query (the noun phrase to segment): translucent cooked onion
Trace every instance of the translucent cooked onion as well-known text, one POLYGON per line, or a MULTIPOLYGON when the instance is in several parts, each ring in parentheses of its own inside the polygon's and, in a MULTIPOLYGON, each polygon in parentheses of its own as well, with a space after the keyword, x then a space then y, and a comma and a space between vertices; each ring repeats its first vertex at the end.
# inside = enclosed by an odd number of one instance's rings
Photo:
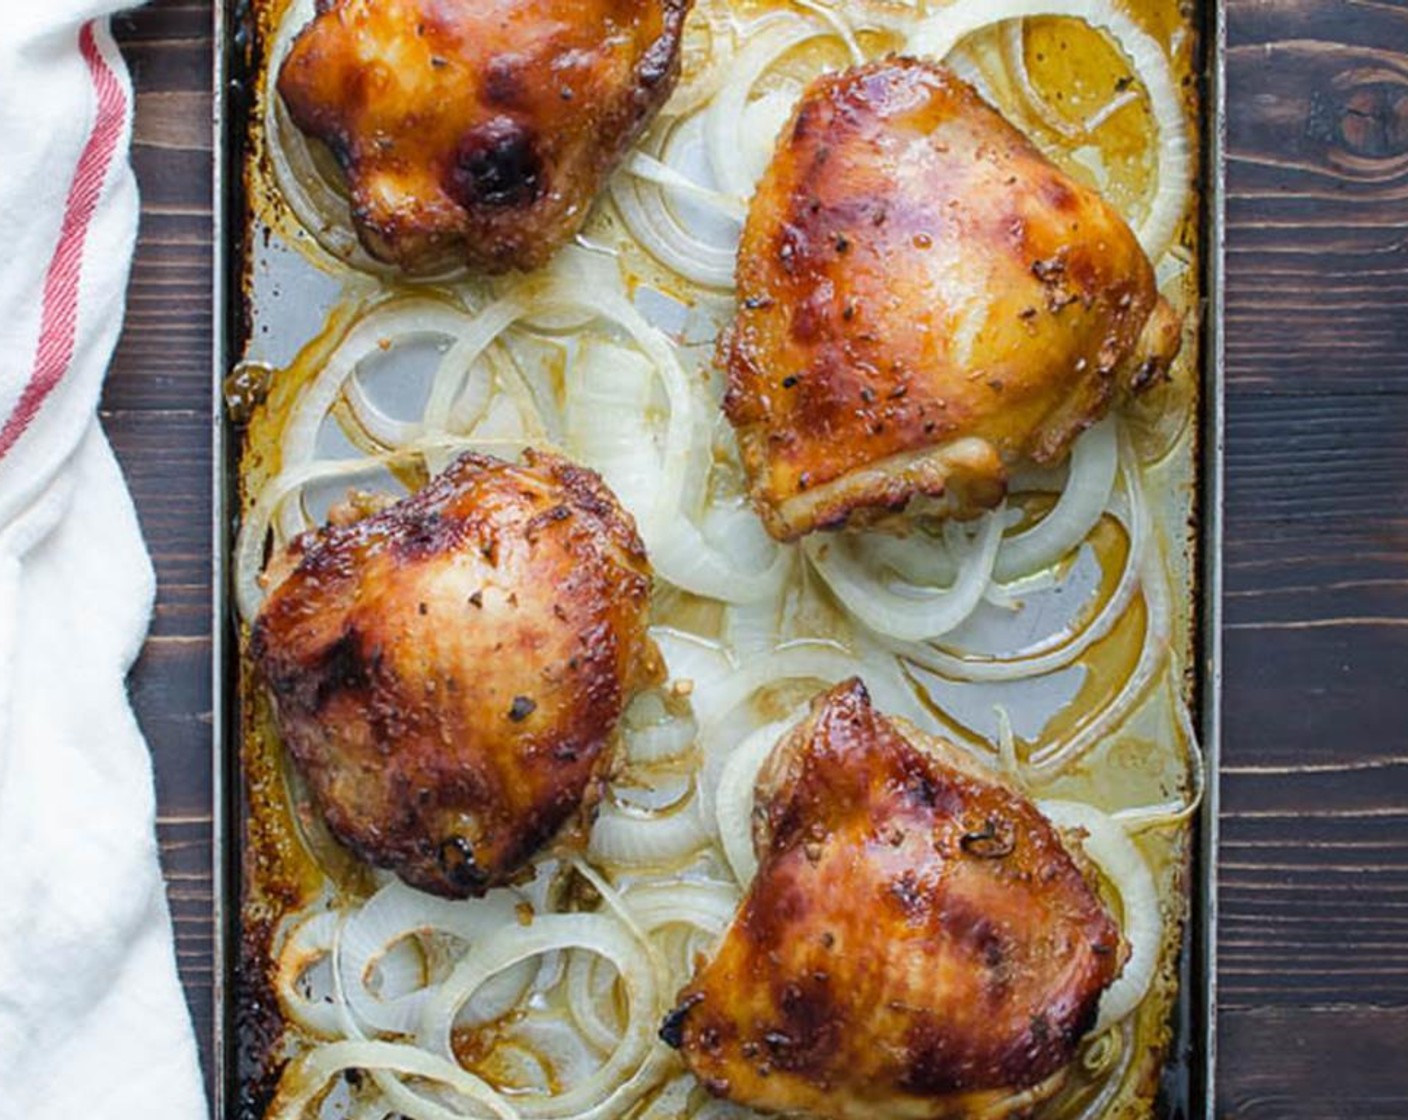
POLYGON ((750 602, 767 598, 778 590, 792 559, 784 548, 776 547, 770 563, 760 568, 748 568, 733 563, 729 557, 731 548, 711 546, 693 523, 681 521, 651 555, 658 569, 671 583, 700 595, 730 603, 750 602))
POLYGON ((1004 21, 1039 16, 1063 16, 1079 19, 1110 34, 1146 90, 1159 135, 1156 156, 1156 186, 1142 221, 1136 227, 1137 236, 1151 260, 1157 260, 1170 245, 1184 211, 1193 169, 1180 89, 1162 46, 1109 0, 957 0, 926 17, 909 37, 907 53, 943 60, 961 40, 974 32, 1004 21))
POLYGON ((726 67, 732 58, 735 50, 734 20, 728 5, 720 0, 703 0, 693 5, 687 18, 683 37, 681 76, 670 98, 661 110, 661 117, 673 117, 692 113, 714 96, 726 67))
MULTIPOLYGON (((663 162, 639 150, 624 162, 623 167, 634 177, 717 210, 722 215, 741 221, 746 213, 746 208, 736 196, 728 195, 696 182, 667 162, 663 162)), ((683 137, 690 131, 688 123, 681 127, 678 134, 683 137)), ((691 118, 692 123, 699 118, 691 118)))
POLYGON ((934 643, 900 643, 891 647, 908 661, 951 680, 987 683, 1026 680, 1057 671, 1073 663, 1097 642, 1106 637, 1127 613, 1141 585, 1140 577, 1143 549, 1148 547, 1147 529, 1144 525, 1145 537, 1136 539, 1131 533, 1132 542, 1118 581, 1092 618, 1074 635, 1059 634, 1020 650, 1000 655, 987 655, 970 650, 958 652, 934 643))
POLYGON ((797 712, 793 717, 764 725, 753 732, 734 749, 723 767, 714 797, 716 821, 720 839, 728 862, 741 886, 746 888, 755 876, 758 864, 753 842, 753 813, 756 783, 761 768, 780 740, 802 716, 797 712))
MULTIPOLYGON (((732 919, 741 898, 737 888, 728 882, 693 878, 636 880, 616 897, 642 936, 648 936, 661 948, 668 930, 683 929, 688 935, 679 946, 684 952, 675 965, 674 976, 683 977, 693 969, 695 955, 713 944, 732 919)), ((583 1034, 600 1050, 609 1051, 617 1045, 622 1030, 615 1004, 616 973, 600 955, 575 950, 568 965, 569 1007, 583 1034)))
POLYGON ((582 950, 572 950, 567 968, 568 1005, 574 1021, 587 1041, 599 1051, 609 1052, 619 1046, 622 1028, 613 1006, 616 978, 614 970, 599 969, 596 964, 603 959, 593 953, 582 950))
POLYGON ((721 645, 692 633, 666 626, 657 625, 650 628, 650 635, 663 656, 668 672, 668 687, 677 694, 691 698, 694 718, 698 721, 705 719, 706 714, 699 701, 700 694, 711 694, 735 669, 735 662, 721 645))
POLYGON ((1081 126, 1071 122, 1061 113, 1052 107, 1032 81, 1026 62, 1025 34, 1026 30, 1026 19, 1018 18, 1006 22, 1003 26, 1003 45, 1007 66, 1028 105, 1046 126, 1068 140, 1074 140, 1082 134, 1081 126))
POLYGON ((942 532, 933 533, 921 526, 913 526, 906 536, 898 536, 882 533, 864 533, 844 538, 860 562, 877 573, 892 574, 902 581, 919 586, 945 586, 955 581, 959 568, 958 560, 950 550, 947 538, 942 532))
POLYGON ((391 1102, 409 1120, 462 1120, 466 1117, 497 1117, 501 1120, 520 1120, 517 1110, 490 1086, 452 1061, 410 1044, 363 1040, 347 1040, 330 1043, 304 1052, 287 1066, 266 1115, 267 1120, 306 1120, 308 1108, 323 1094, 332 1078, 348 1070, 388 1073, 417 1078, 453 1090, 467 1108, 451 1110, 408 1092, 391 1102))
POLYGON ((270 166, 279 194, 300 226, 322 250, 335 259, 365 273, 391 275, 392 268, 374 258, 363 248, 353 226, 350 207, 344 186, 329 180, 314 155, 312 143, 291 120, 281 98, 270 86, 266 94, 265 131, 270 166))
POLYGON ((1003 584, 1029 576, 1058 562, 1085 540, 1107 507, 1119 467, 1119 443, 1116 419, 1111 417, 1095 425, 1077 440, 1071 450, 1068 477, 1054 507, 1033 526, 1002 541, 994 562, 992 578, 1003 584))
POLYGON ((331 955, 334 937, 340 917, 336 911, 325 911, 306 918, 288 935, 279 953, 274 985, 282 1012, 303 1029, 324 1038, 334 1038, 340 1034, 340 1020, 337 1009, 331 1001, 313 996, 305 990, 307 973, 331 955))
MULTIPOLYGON (((393 879, 348 919, 341 935, 338 968, 346 1002, 359 1021, 377 1031, 399 1034, 414 1033, 430 989, 424 986, 386 999, 372 988, 372 978, 379 963, 404 939, 428 933, 450 934, 472 951, 477 943, 498 929, 517 924, 518 907, 525 901, 516 891, 498 890, 480 899, 456 902, 426 895, 393 879)), ((521 971, 491 993, 481 992, 468 1020, 471 1024, 494 1021, 519 1001, 532 979, 531 972, 521 971)))
POLYGON ((670 706, 662 692, 658 690, 639 695, 623 715, 626 759, 634 765, 647 765, 680 758, 692 747, 697 733, 697 723, 692 712, 670 706))
POLYGON ((620 292, 558 291, 552 293, 555 302, 591 310, 603 320, 616 324, 631 337, 650 364, 665 395, 668 412, 662 432, 659 469, 653 501, 633 511, 647 542, 663 534, 679 512, 688 474, 703 461, 707 451, 700 434, 708 429, 701 423, 698 404, 671 342, 645 319, 620 292))
POLYGON ((1146 613, 1145 631, 1140 653, 1134 668, 1114 696, 1095 717, 1080 725, 1068 735, 1040 746, 1029 757, 1026 770, 1038 780, 1049 780, 1070 766, 1124 721, 1153 685, 1161 668, 1168 660, 1171 625, 1167 578, 1156 549, 1147 549, 1144 554, 1139 576, 1146 613))
POLYGON ((372 400, 358 376, 354 374, 348 377, 344 385, 344 396, 355 422, 372 441, 384 450, 394 450, 415 439, 422 432, 422 426, 419 422, 401 420, 391 416, 372 400))
POLYGON ((866 57, 857 40, 855 30, 847 19, 843 9, 830 6, 822 0, 793 0, 798 6, 813 13, 822 19, 846 45, 852 64, 858 66, 864 64, 866 57))
MULTIPOLYGON (((495 340, 528 310, 528 303, 516 292, 498 300, 472 315, 455 334, 454 342, 440 362, 423 412, 422 435, 431 436, 449 429, 452 410, 465 393, 474 368, 495 340)), ((536 416, 538 407, 528 387, 520 382, 509 381, 504 387, 515 395, 530 415, 536 416)), ((478 407, 467 413, 461 409, 460 422, 472 421, 482 414, 488 402, 488 394, 480 394, 478 407)), ((541 422, 534 426, 541 432, 541 422)))
POLYGON ((743 198, 716 188, 718 179, 710 163, 704 143, 704 119, 701 113, 684 118, 666 133, 659 147, 659 159, 643 151, 635 153, 611 181, 613 197, 633 237, 662 264, 691 282, 719 290, 732 289, 738 239, 746 208, 743 198))
POLYGON ((1122 914, 1121 929, 1132 951, 1120 974, 1102 996, 1094 1034, 1126 1018, 1144 998, 1156 972, 1163 931, 1163 921, 1153 876, 1140 851, 1116 822, 1102 812, 1082 803, 1066 801, 1039 801, 1036 807, 1062 830, 1083 832, 1078 842, 1119 894, 1122 914))
POLYGON ((911 643, 892 646, 906 660, 950 679, 987 683, 1030 679, 1062 669, 1107 635, 1126 614, 1141 586, 1146 554, 1154 545, 1149 515, 1139 487, 1129 481, 1134 464, 1126 464, 1126 500, 1122 503, 1111 503, 1107 512, 1125 526, 1129 542, 1125 563, 1115 587, 1090 620, 1074 636, 1057 635, 1003 656, 986 656, 971 650, 957 651, 943 647, 940 643, 911 643))
MULTIPOLYGON (((830 642, 803 640, 779 645, 767 654, 726 675, 720 676, 694 689, 695 708, 700 724, 699 742, 705 756, 705 779, 702 787, 707 796, 715 783, 718 761, 728 756, 744 736, 732 736, 734 713, 761 692, 787 682, 814 680, 833 685, 854 676, 862 678, 880 710, 904 716, 917 723, 929 722, 908 684, 891 672, 873 671, 869 668, 882 658, 893 663, 893 656, 869 650, 872 660, 856 657, 830 642)), ((763 721, 752 717, 747 722, 749 731, 763 721)))
POLYGON ((734 60, 705 114, 705 138, 711 164, 723 190, 745 198, 751 196, 776 139, 776 130, 768 135, 760 125, 779 122, 775 111, 764 118, 752 117, 752 130, 746 130, 751 93, 766 71, 785 55, 807 41, 836 34, 833 28, 794 16, 782 15, 770 20, 758 30, 734 60))
POLYGON ((1124 1021, 1102 1032, 1091 1032, 1086 1035, 1080 1060, 1081 1070, 1086 1076, 1101 1081, 1099 1091, 1090 1097, 1069 1120, 1102 1120, 1109 1115, 1110 1107, 1126 1084, 1126 1077, 1140 1049, 1135 1043, 1134 1023, 1127 1017, 1124 1021))
POLYGON ((665 266, 688 280, 705 287, 722 290, 733 287, 737 245, 736 234, 725 244, 706 241, 683 222, 670 207, 659 187, 639 184, 629 167, 626 174, 619 174, 611 180, 612 196, 628 228, 640 245, 665 266))
POLYGON ((620 1041, 601 1068, 555 1095, 520 1094, 512 1099, 512 1106, 522 1117, 549 1120, 571 1117, 587 1120, 613 1115, 647 1087, 638 1075, 649 1058, 659 1007, 656 984, 646 955, 626 925, 602 913, 549 914, 536 918, 530 926, 507 929, 492 937, 459 964, 425 1007, 418 1040, 428 1051, 453 1060, 452 1029, 460 1009, 480 986, 498 973, 540 954, 576 949, 597 953, 610 961, 620 975, 629 1010, 620 1041))
POLYGON ((314 457, 319 431, 352 376, 365 358, 384 353, 401 341, 434 337, 454 342, 470 326, 472 319, 464 310, 439 300, 415 298, 394 300, 372 308, 355 323, 330 354, 318 374, 302 391, 285 425, 280 445, 282 468, 287 469, 306 463, 314 457))
POLYGON ((884 582, 863 568, 847 551, 844 537, 826 538, 815 533, 803 543, 809 559, 846 610, 877 634, 906 641, 926 640, 946 633, 963 623, 982 600, 1002 540, 1003 511, 984 515, 973 538, 964 540, 963 530, 951 521, 944 526, 951 552, 958 557, 959 570, 953 583, 945 589, 898 582, 884 582))
POLYGON ((676 878, 634 884, 622 894, 624 902, 645 932, 652 933, 671 924, 687 925, 716 936, 731 922, 741 896, 736 887, 729 883, 693 878, 676 878))
POLYGON ((635 1120, 675 1120, 687 1114, 688 1099, 698 1084, 691 1075, 684 1075, 671 1080, 646 1105, 637 1115, 635 1120))
POLYGON ((676 864, 701 848, 709 840, 709 831, 700 814, 698 797, 691 796, 683 806, 667 813, 631 813, 609 800, 601 806, 591 832, 589 852, 593 859, 628 866, 644 866, 676 864))
MULTIPOLYGON (((685 506, 685 469, 698 476, 707 473, 708 428, 702 423, 703 402, 698 400, 673 357, 668 375, 669 414, 663 424, 652 424, 652 366, 607 343, 584 346, 569 374, 570 403, 566 423, 569 447, 584 462, 599 471, 634 515, 657 572, 668 581, 691 592, 733 603, 766 598, 776 591, 791 559, 785 549, 769 544, 770 557, 759 567, 736 561, 741 551, 726 541, 719 546, 709 543, 685 506)), ((734 533, 747 537, 753 525, 734 525, 734 533)))

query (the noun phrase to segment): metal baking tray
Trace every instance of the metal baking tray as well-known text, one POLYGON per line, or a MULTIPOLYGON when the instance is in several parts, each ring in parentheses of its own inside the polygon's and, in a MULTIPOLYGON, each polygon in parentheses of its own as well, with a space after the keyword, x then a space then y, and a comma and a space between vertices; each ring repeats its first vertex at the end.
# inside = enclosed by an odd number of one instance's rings
MULTIPOLYGON (((252 322, 250 274, 255 228, 244 182, 258 61, 250 0, 215 0, 214 225, 213 479, 214 597, 213 611, 214 1001, 212 1072, 215 1116, 222 1120, 261 1120, 261 1105, 252 1091, 246 1055, 260 1026, 262 990, 252 990, 241 973, 241 841, 244 813, 240 751, 239 643, 232 604, 231 552, 237 527, 240 435, 225 406, 227 376, 246 353, 252 322)), ((1201 206, 1201 374, 1195 555, 1198 586, 1193 619, 1194 661, 1188 666, 1206 767, 1206 786, 1191 845, 1191 900, 1178 969, 1179 992, 1173 1011, 1172 1034, 1156 1105, 1158 1116, 1214 1119, 1217 1043, 1216 998, 1218 783, 1220 740, 1224 330, 1225 62, 1225 12, 1216 0, 1200 0, 1201 206)), ((327 300, 315 268, 306 267, 295 302, 327 300)))

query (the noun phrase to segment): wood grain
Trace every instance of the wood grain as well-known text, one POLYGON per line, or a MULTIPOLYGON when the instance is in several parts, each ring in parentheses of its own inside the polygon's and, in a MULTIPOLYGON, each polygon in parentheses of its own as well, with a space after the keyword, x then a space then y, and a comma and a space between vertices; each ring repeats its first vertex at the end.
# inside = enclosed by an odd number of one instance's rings
MULTIPOLYGON (((1225 729, 1221 872, 1219 1114, 1249 1120, 1408 1116, 1408 721, 1408 276, 1408 0, 1233 0, 1229 4, 1229 175, 1225 729)), ((211 1016, 210 765, 210 26, 210 3, 162 0, 115 22, 139 90, 134 154, 145 210, 129 301, 130 316, 104 399, 104 420, 127 470, 157 565, 161 593, 151 639, 132 679, 133 696, 156 757, 162 847, 177 927, 179 961, 207 1056, 211 1016)))

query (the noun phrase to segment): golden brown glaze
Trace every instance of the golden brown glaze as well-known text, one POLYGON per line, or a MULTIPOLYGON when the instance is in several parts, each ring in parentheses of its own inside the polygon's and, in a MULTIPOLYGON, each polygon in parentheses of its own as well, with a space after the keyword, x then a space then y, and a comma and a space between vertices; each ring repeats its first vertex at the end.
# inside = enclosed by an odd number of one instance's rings
POLYGON ((1024 458, 1045 464, 1062 458, 1075 436, 1104 414, 1121 391, 1134 390, 1164 375, 1180 344, 1180 323, 1157 292, 1151 266, 1133 234, 1112 207, 1059 170, 968 86, 940 67, 911 59, 891 58, 819 78, 807 89, 752 202, 738 256, 739 312, 720 349, 730 379, 724 407, 738 435, 754 498, 771 533, 784 541, 817 529, 869 522, 923 494, 934 512, 968 516, 999 503, 1005 492, 1007 467, 1024 458))
POLYGON ((753 1108, 856 1120, 880 1117, 963 1118, 1011 1116, 1054 1090, 1097 1011, 1099 997, 1121 968, 1123 944, 1117 927, 1046 819, 1030 802, 982 772, 954 748, 876 714, 860 681, 851 679, 815 700, 810 717, 777 746, 760 776, 756 814, 759 871, 729 930, 682 994, 661 1035, 680 1048, 689 1067, 712 1092, 753 1108))
POLYGON ((420 492, 357 521, 328 527, 297 542, 298 565, 272 592, 252 627, 251 658, 270 690, 283 738, 334 834, 363 858, 426 890, 449 896, 476 895, 508 878, 547 841, 597 802, 619 715, 635 691, 658 676, 658 656, 646 633, 651 574, 633 523, 594 473, 554 456, 529 451, 522 466, 475 454, 464 455, 420 492))
POLYGON ((348 176, 355 224, 372 255, 417 272, 457 259, 491 271, 538 268, 579 228, 593 199, 621 154, 668 96, 678 75, 680 38, 689 0, 319 0, 317 17, 299 34, 278 76, 278 90, 297 126, 328 145, 348 176))

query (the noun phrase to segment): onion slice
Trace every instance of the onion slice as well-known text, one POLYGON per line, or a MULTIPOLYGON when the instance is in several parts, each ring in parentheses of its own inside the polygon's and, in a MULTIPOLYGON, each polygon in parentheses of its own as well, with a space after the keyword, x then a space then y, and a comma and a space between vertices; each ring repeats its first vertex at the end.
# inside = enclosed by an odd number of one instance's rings
POLYGON ((714 799, 717 826, 726 857, 740 885, 746 889, 756 875, 758 864, 753 841, 752 823, 757 780, 762 767, 783 736, 803 717, 799 711, 788 719, 767 724, 751 733, 730 755, 722 770, 714 799))
POLYGON ((1168 660, 1171 623, 1167 578, 1156 549, 1148 549, 1145 553, 1139 576, 1146 612, 1145 635, 1136 665, 1115 696, 1096 717, 1079 726, 1065 738, 1043 745, 1029 756, 1026 769, 1037 780, 1047 782, 1062 773, 1124 721, 1154 684, 1159 670, 1168 660))
POLYGON ((319 431, 337 399, 343 394, 345 384, 365 358, 385 351, 401 339, 439 337, 454 341, 472 322, 471 317, 462 309, 437 300, 416 298, 391 301, 373 308, 356 322, 331 353, 318 374, 303 390, 285 428, 281 442, 281 464, 284 469, 311 461, 314 455, 319 431))
POLYGON ((767 22, 734 59, 728 76, 705 112, 705 137, 711 164, 722 189, 740 197, 750 197, 766 162, 766 155, 759 161, 757 150, 763 148, 769 154, 777 136, 756 137, 756 143, 746 143, 742 133, 747 117, 751 92, 766 71, 781 57, 809 40, 836 34, 833 28, 793 16, 782 16, 767 22))
POLYGON ((1037 808, 1056 826, 1069 832, 1084 832, 1078 843, 1119 893, 1123 918, 1122 931, 1132 951, 1119 976, 1101 996, 1095 1034, 1126 1018, 1143 1000, 1156 973, 1164 925, 1152 872, 1134 843, 1111 817, 1081 802, 1047 800, 1037 802, 1037 808))
POLYGON ((691 795, 683 806, 673 811, 646 816, 628 813, 608 799, 601 807, 591 833, 589 852, 594 860, 631 866, 669 865, 678 863, 707 843, 709 832, 700 815, 698 795, 691 795))
POLYGON ((844 536, 828 541, 815 534, 805 540, 804 547, 808 558, 848 612, 877 634, 902 640, 917 641, 934 638, 954 629, 966 619, 982 600, 1001 542, 1004 510, 984 515, 973 538, 965 541, 956 523, 946 523, 945 532, 953 551, 960 556, 958 576, 950 587, 939 589, 903 583, 885 584, 875 578, 847 555, 844 536))
POLYGON ((309 998, 302 989, 302 980, 307 971, 331 954, 333 941, 340 916, 336 911, 322 911, 307 917, 287 936, 279 953, 274 986, 283 1013, 304 1029, 323 1038, 336 1038, 340 1032, 340 1019, 336 1006, 331 1002, 309 998))
MULTIPOLYGON (((338 968, 346 1002, 357 1018, 375 1030, 399 1034, 413 1034, 430 989, 423 987, 393 998, 382 998, 372 990, 370 980, 379 961, 404 938, 431 932, 447 933, 468 944, 471 953, 475 945, 497 929, 517 924, 517 908, 524 900, 516 891, 495 891, 480 899, 458 902, 428 896, 393 879, 348 920, 342 932, 338 968)), ((487 1022, 499 1017, 518 1001, 531 980, 531 974, 522 974, 475 1008, 475 1022, 487 1022)))
POLYGON ((581 948, 606 957, 616 968, 625 986, 630 1016, 619 1044, 604 1064, 589 1077, 551 1096, 515 1096, 513 1106, 522 1117, 540 1120, 591 1120, 616 1114, 647 1086, 639 1074, 649 1055, 659 1009, 655 979, 646 954, 625 925, 601 912, 541 915, 527 927, 506 928, 484 942, 474 953, 460 962, 425 1007, 418 1038, 424 1048, 453 1061, 452 1027, 460 1008, 491 977, 539 954, 581 948))
MULTIPOLYGON (((567 415, 568 444, 581 460, 599 471, 634 515, 657 572, 668 581, 693 593, 727 602, 748 602, 775 594, 792 559, 789 550, 768 543, 769 557, 757 567, 735 561, 742 549, 716 547, 707 540, 689 508, 686 480, 708 476, 709 432, 702 419, 705 408, 664 339, 650 334, 653 350, 663 346, 666 353, 648 353, 650 363, 629 356, 618 347, 601 344, 583 348, 576 366, 569 371, 571 400, 567 415), (656 432, 649 421, 652 371, 665 387, 669 413, 656 432)), ((638 331, 643 350, 648 329, 629 303, 614 301, 602 310, 638 331)), ((749 531, 753 523, 733 525, 734 536, 749 531)))
POLYGON ((993 579, 1001 583, 1008 583, 1031 575, 1056 563, 1086 539, 1107 507, 1119 467, 1119 441, 1115 417, 1108 417, 1083 434, 1075 443, 1070 453, 1068 478, 1054 507, 1035 525, 1002 541, 993 568, 993 579))
POLYGON ((1104 638, 1126 614, 1142 584, 1146 553, 1155 546, 1152 527, 1141 489, 1132 481, 1130 472, 1138 468, 1131 462, 1125 462, 1125 494, 1122 501, 1110 503, 1107 512, 1125 526, 1129 541, 1125 562, 1116 585, 1094 616, 1073 637, 1055 636, 1003 657, 982 656, 972 651, 959 652, 935 643, 893 644, 895 651, 912 663, 953 680, 988 682, 1023 680, 1045 675, 1071 664, 1096 642, 1104 638))
POLYGON ((349 1040, 332 1043, 306 1051, 287 1066, 266 1116, 268 1120, 305 1120, 307 1108, 316 1101, 334 1076, 348 1070, 381 1071, 419 1078, 450 1088, 466 1102, 480 1107, 473 1112, 453 1111, 408 1093, 408 1099, 394 1102, 409 1120, 461 1120, 465 1117, 494 1116, 502 1120, 520 1120, 518 1112, 490 1086, 452 1061, 413 1045, 379 1041, 349 1040))

